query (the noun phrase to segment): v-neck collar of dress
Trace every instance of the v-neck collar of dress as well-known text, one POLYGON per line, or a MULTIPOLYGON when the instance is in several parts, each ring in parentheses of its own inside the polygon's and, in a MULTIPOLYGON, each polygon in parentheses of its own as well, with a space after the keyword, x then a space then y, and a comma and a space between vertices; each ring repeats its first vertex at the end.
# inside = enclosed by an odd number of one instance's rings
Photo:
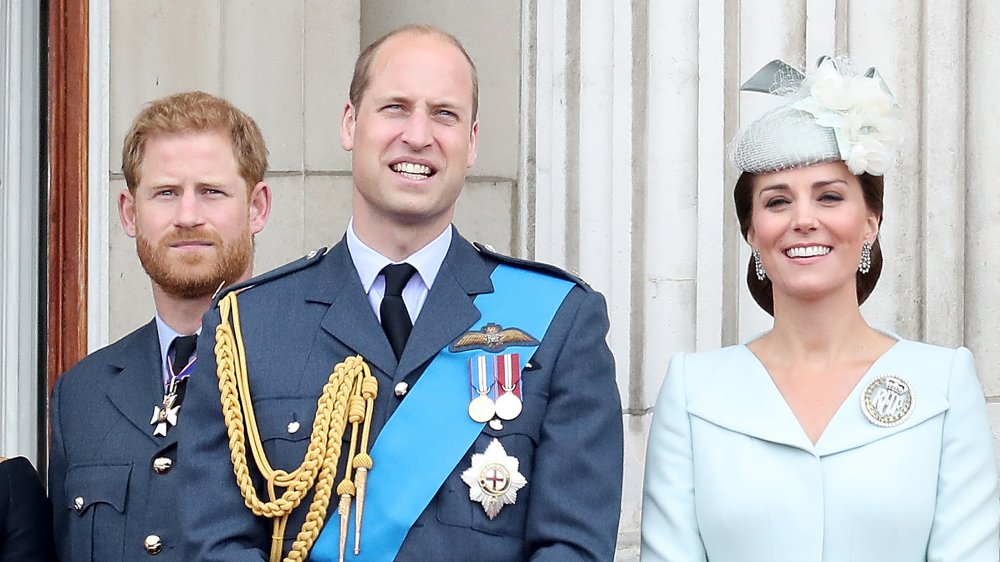
POLYGON ((712 384, 704 385, 689 398, 688 413, 717 425, 764 440, 797 448, 820 457, 852 449, 899 432, 947 409, 947 398, 906 351, 913 343, 899 338, 893 345, 875 360, 837 409, 817 442, 813 444, 762 363, 745 344, 737 347, 712 375, 712 384), (914 399, 913 412, 903 424, 889 428, 877 426, 868 421, 861 410, 861 395, 872 380, 887 374, 899 375, 910 384, 914 399))

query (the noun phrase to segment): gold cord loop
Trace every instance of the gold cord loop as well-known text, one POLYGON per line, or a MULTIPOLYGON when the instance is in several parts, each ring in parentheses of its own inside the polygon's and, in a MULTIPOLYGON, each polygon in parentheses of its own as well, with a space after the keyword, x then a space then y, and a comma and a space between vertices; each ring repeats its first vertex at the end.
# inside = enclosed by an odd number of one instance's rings
POLYGON ((343 559, 346 515, 350 510, 350 498, 357 494, 355 553, 359 552, 361 513, 363 509, 365 477, 360 472, 372 467, 368 451, 370 420, 379 384, 360 355, 349 357, 334 367, 318 401, 308 447, 302 464, 290 472, 272 468, 266 456, 255 416, 249 385, 245 349, 241 331, 236 293, 231 291, 220 303, 221 322, 217 328, 215 351, 222 411, 226 425, 234 474, 246 506, 256 515, 274 520, 269 562, 280 562, 288 517, 312 489, 315 493, 302 526, 285 561, 304 561, 325 522, 341 452, 343 435, 348 423, 352 424, 351 442, 345 477, 337 488, 337 494, 341 496, 341 559, 343 559), (269 501, 261 501, 250 474, 245 443, 248 443, 257 468, 266 483, 269 501), (351 479, 353 469, 358 469, 358 487, 351 479))

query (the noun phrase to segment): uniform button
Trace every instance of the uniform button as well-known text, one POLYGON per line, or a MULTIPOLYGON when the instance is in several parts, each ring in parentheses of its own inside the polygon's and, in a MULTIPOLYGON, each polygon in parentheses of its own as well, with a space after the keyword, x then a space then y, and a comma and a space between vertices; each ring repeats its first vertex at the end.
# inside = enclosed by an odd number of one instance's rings
POLYGON ((172 467, 172 459, 165 457, 158 457, 152 462, 153 469, 156 474, 162 475, 167 473, 172 467))
POLYGON ((85 499, 81 496, 77 496, 74 500, 73 506, 76 513, 80 514, 83 510, 85 505, 85 499))
POLYGON ((287 426, 287 431, 289 434, 293 434, 297 432, 300 428, 300 423, 297 421, 291 421, 287 426))
POLYGON ((147 553, 151 555, 155 555, 161 552, 163 546, 160 537, 154 534, 152 534, 147 536, 144 540, 144 547, 147 553))
POLYGON ((394 393, 396 397, 401 398, 407 394, 408 390, 408 384, 405 382, 401 382, 396 384, 394 388, 394 393))

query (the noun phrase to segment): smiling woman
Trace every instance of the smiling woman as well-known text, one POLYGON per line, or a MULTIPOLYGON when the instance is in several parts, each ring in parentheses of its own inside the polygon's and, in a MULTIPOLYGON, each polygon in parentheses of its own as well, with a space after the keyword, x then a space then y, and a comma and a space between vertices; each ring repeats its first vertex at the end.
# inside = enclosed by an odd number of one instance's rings
MULTIPOLYGON (((754 186, 762 183, 757 174, 743 171, 736 184, 733 197, 742 235, 746 239, 750 231, 753 211, 753 202, 754 186)), ((865 302, 875 288, 882 271, 883 259, 880 240, 876 234, 871 241, 870 255, 868 268, 864 272, 858 267, 855 277, 857 301, 859 305, 865 302)), ((883 208, 884 177, 863 173, 845 181, 859 185, 867 210, 877 216, 877 227, 881 228, 883 208)), ((774 315, 774 299, 771 277, 757 275, 756 259, 752 256, 747 269, 747 284, 751 295, 760 307, 769 314, 774 315)), ((846 166, 838 165, 841 169, 831 173, 842 175, 846 172, 846 166)))
POLYGON ((983 396, 970 352, 904 340, 868 326, 858 306, 871 294, 882 268, 878 235, 883 213, 883 174, 891 168, 900 137, 899 108, 874 69, 858 77, 826 57, 806 76, 775 60, 743 87, 775 94, 774 84, 785 86, 785 103, 752 123, 734 142, 734 163, 743 173, 735 187, 734 200, 742 234, 753 249, 746 279, 756 302, 775 318, 772 330, 749 343, 716 351, 674 356, 658 399, 649 437, 642 519, 642 560, 744 562, 859 559, 916 562, 931 560, 997 561, 1000 520, 996 468, 983 396))

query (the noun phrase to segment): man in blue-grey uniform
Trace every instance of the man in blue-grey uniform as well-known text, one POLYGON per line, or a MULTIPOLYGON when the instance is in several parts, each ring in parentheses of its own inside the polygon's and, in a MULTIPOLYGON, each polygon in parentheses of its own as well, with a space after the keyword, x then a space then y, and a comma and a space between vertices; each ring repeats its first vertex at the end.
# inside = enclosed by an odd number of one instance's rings
POLYGON ((207 316, 197 349, 202 358, 187 394, 193 423, 182 426, 181 457, 199 459, 183 466, 191 492, 181 515, 186 557, 191 560, 240 562, 281 558, 320 560, 605 561, 613 559, 620 511, 623 443, 622 416, 612 356, 605 341, 609 321, 603 296, 557 268, 503 256, 463 239, 451 225, 456 202, 477 151, 477 79, 474 65, 457 39, 435 28, 408 25, 370 45, 358 58, 340 129, 342 146, 353 153, 353 216, 342 242, 223 292, 207 316))
POLYGON ((203 315, 218 287, 250 278, 253 254, 253 236, 264 228, 271 205, 270 189, 264 181, 268 155, 261 131, 253 119, 225 100, 202 92, 184 92, 156 100, 140 111, 123 141, 122 167, 127 186, 118 196, 119 216, 128 236, 135 238, 139 259, 151 281, 156 314, 152 321, 109 346, 91 354, 57 380, 51 403, 51 436, 49 489, 53 504, 55 535, 61 561, 136 561, 155 554, 157 560, 190 560, 180 555, 178 509, 188 488, 178 476, 178 427, 190 422, 189 406, 183 402, 187 380, 196 365, 194 350, 203 315))

